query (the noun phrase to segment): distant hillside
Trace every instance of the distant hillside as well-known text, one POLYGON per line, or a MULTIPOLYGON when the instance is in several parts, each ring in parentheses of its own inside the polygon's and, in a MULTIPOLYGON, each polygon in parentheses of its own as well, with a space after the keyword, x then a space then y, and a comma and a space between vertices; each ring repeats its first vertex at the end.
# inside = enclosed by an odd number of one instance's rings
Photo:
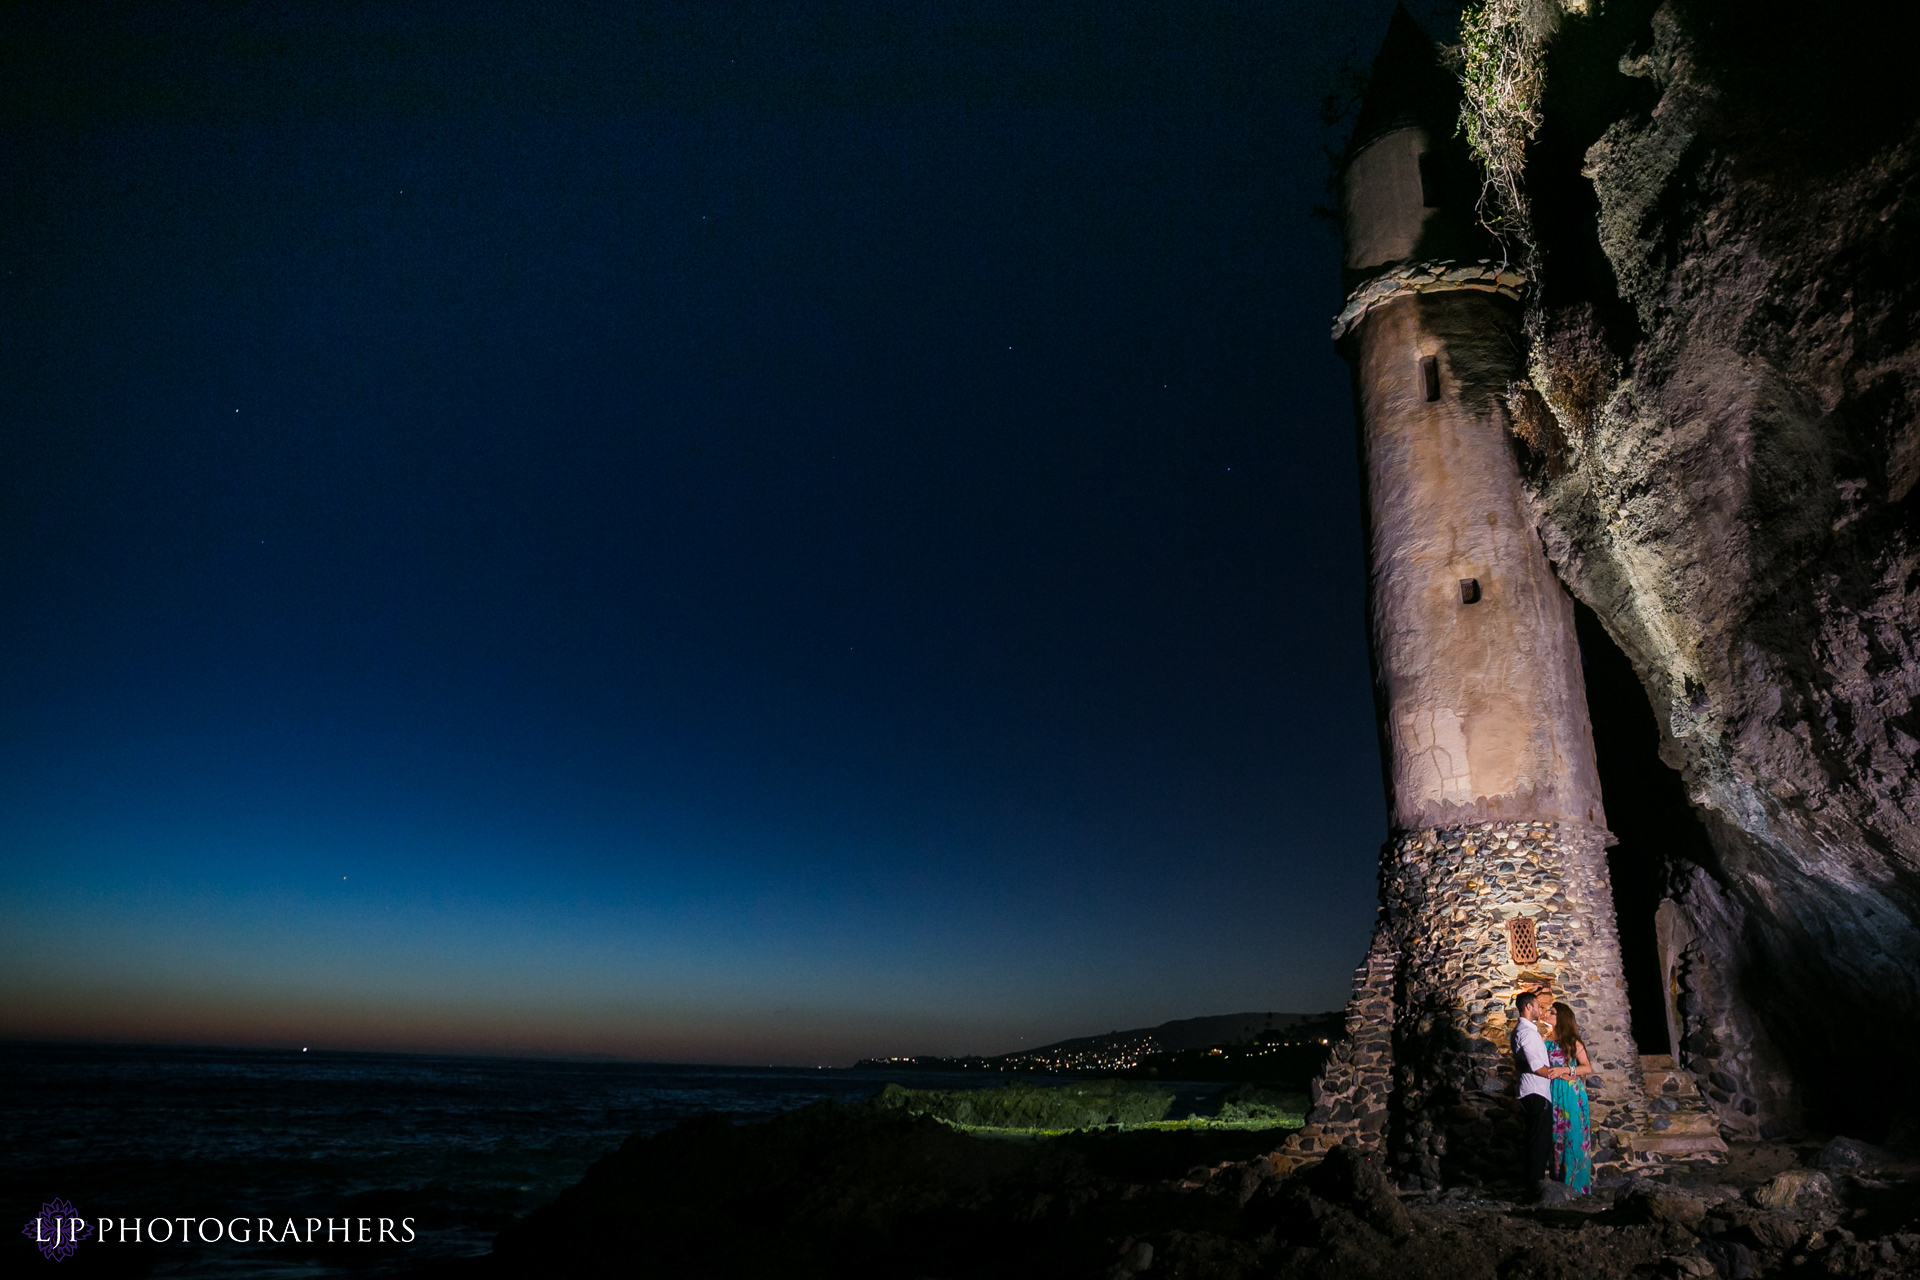
POLYGON ((1010 1058, 1037 1055, 1068 1055, 1108 1051, 1150 1039, 1156 1047, 1149 1052, 1174 1053, 1220 1045, 1253 1043, 1266 1033, 1283 1031, 1307 1023, 1318 1023, 1339 1015, 1332 1013, 1302 1013, 1250 1012, 1173 1020, 1157 1026, 1076 1038, 1003 1056, 1010 1058))
POLYGON ((1252 1044, 1261 1039, 1280 1040, 1292 1028, 1323 1030, 1329 1021, 1339 1019, 1339 1013, 1306 1013, 1250 1012, 1175 1020, 1156 1026, 1076 1038, 1002 1056, 994 1061, 1004 1068, 1036 1068, 1050 1070, 1125 1070, 1140 1066, 1150 1059, 1188 1053, 1216 1046, 1252 1044))
POLYGON ((1302 1079, 1313 1074, 1324 1057, 1323 1045, 1339 1036, 1343 1015, 1338 1011, 1321 1013, 1252 1012, 1174 1020, 1155 1026, 1074 1038, 994 1057, 972 1055, 956 1058, 923 1056, 860 1060, 857 1067, 1068 1073, 1144 1073, 1151 1077, 1163 1070, 1176 1070, 1181 1078, 1243 1078, 1283 1078, 1305 1071, 1302 1079))

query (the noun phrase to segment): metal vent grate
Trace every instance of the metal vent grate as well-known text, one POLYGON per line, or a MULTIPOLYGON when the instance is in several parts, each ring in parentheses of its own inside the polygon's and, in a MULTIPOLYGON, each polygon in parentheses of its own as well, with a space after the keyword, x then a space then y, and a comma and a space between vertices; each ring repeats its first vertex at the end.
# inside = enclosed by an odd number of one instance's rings
POLYGON ((1517 965, 1526 965, 1536 963, 1539 957, 1534 921, 1526 917, 1517 917, 1507 922, 1506 926, 1511 962, 1517 965))

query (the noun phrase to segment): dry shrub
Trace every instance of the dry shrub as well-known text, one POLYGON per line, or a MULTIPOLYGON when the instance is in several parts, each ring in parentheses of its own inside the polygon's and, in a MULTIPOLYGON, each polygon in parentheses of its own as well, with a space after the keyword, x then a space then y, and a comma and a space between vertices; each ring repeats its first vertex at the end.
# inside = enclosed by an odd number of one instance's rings
POLYGON ((1509 411, 1509 424, 1513 433, 1526 447, 1530 455, 1544 465, 1549 478, 1555 478, 1564 471, 1569 452, 1566 438, 1558 420, 1541 395, 1530 383, 1513 381, 1508 388, 1506 398, 1509 411))
POLYGON ((1583 448, 1620 374, 1619 362, 1608 347, 1592 307, 1583 305, 1547 319, 1543 340, 1536 345, 1535 381, 1568 437, 1583 448))

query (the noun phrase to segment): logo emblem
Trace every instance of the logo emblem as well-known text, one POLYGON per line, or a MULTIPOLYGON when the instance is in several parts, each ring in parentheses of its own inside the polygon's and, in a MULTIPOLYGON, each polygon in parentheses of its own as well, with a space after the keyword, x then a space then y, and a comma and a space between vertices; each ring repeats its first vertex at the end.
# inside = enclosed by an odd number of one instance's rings
POLYGON ((51 1260, 63 1260, 74 1253, 78 1241, 92 1235, 92 1228, 85 1219, 77 1215, 73 1204, 57 1198, 42 1205, 39 1215, 24 1226, 23 1233, 33 1239, 44 1257, 51 1260))

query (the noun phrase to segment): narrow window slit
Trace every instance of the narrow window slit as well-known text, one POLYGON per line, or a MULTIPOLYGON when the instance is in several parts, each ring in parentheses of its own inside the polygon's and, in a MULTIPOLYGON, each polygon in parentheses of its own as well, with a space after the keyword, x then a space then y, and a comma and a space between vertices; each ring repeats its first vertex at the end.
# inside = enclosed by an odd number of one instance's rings
POLYGON ((1437 402, 1440 398, 1440 385, 1436 356, 1422 357, 1419 363, 1421 383, 1427 402, 1437 402))
POLYGON ((1437 208, 1443 204, 1443 183, 1438 154, 1431 152, 1424 152, 1419 155, 1418 163, 1424 208, 1437 208))
POLYGON ((1481 589, 1477 578, 1463 578, 1458 581, 1462 605, 1478 603, 1481 598, 1481 589))

